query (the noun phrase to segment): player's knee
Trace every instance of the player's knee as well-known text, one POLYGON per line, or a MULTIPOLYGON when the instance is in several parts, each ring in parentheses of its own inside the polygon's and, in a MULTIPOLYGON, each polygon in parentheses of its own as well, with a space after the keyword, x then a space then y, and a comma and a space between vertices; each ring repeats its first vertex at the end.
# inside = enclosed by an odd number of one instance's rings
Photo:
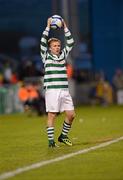
POLYGON ((71 119, 74 120, 75 116, 75 112, 73 112, 71 116, 71 119))
POLYGON ((75 112, 71 112, 69 115, 69 120, 72 122, 74 120, 75 116, 75 112))
POLYGON ((48 119, 55 119, 56 115, 56 113, 54 113, 48 112, 48 119))

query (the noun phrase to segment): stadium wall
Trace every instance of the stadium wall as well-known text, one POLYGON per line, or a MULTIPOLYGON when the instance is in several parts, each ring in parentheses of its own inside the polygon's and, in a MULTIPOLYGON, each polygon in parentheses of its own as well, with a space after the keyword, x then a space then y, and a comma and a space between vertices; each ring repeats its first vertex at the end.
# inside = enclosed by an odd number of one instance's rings
POLYGON ((28 1, 22 0, 11 0, 13 1, 5 0, 1 0, 0 3, 0 24, 1 24, 0 28, 0 32, 5 31, 5 32, 9 31, 18 32, 25 32, 32 35, 40 36, 40 32, 43 30, 46 25, 46 21, 49 16, 51 15, 52 11, 52 1, 46 0, 32 0, 28 1))
POLYGON ((122 69, 123 65, 123 15, 123 1, 121 0, 99 0, 92 0, 90 5, 91 7, 91 16, 90 14, 91 20, 92 35, 93 53, 93 58, 95 70, 104 70, 104 72, 107 76, 110 81, 112 77, 116 68, 121 67, 122 69))
POLYGON ((120 3, 121 1, 120 10, 120 26, 121 24, 120 29, 120 31, 121 35, 120 33, 121 41, 121 54, 122 66, 123 68, 123 1, 121 0, 120 3))

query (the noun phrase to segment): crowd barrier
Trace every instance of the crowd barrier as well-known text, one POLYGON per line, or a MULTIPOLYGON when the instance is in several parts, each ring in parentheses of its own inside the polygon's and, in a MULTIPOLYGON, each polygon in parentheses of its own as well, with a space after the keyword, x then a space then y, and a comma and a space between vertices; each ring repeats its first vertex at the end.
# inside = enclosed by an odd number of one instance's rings
POLYGON ((6 114, 18 112, 22 112, 23 111, 23 107, 20 101, 19 101, 17 93, 18 93, 18 87, 19 89, 18 85, 7 85, 9 86, 4 86, 0 87, 0 114, 6 114))

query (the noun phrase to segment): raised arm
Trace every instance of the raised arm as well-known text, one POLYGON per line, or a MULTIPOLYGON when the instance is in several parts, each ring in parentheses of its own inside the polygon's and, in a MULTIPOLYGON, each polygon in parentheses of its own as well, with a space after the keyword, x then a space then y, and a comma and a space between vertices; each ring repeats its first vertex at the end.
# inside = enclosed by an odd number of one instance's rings
POLYGON ((47 26, 43 32, 42 35, 40 43, 40 53, 42 58, 43 64, 45 61, 46 55, 48 48, 48 47, 47 43, 50 29, 51 18, 48 18, 47 22, 47 26))
POLYGON ((63 21, 64 28, 65 38, 66 42, 65 47, 63 50, 65 53, 66 57, 67 57, 69 53, 72 49, 74 44, 74 40, 71 34, 71 33, 68 28, 64 20, 63 21))

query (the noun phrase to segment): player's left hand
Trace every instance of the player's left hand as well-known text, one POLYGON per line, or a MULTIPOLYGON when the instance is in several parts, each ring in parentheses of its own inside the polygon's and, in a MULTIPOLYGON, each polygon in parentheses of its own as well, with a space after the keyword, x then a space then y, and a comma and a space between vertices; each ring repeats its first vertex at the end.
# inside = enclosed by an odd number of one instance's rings
POLYGON ((47 27, 51 28, 50 27, 51 22, 51 18, 52 17, 48 18, 47 23, 47 27))

